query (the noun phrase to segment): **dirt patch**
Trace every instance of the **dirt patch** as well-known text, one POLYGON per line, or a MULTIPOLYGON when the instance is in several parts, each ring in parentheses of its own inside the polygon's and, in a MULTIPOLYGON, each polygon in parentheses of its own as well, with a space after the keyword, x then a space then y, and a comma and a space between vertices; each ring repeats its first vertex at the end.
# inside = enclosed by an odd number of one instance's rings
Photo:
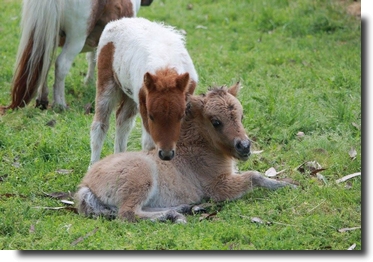
POLYGON ((354 16, 358 18, 361 18, 361 2, 359 1, 355 1, 357 2, 353 2, 353 3, 348 5, 347 8, 347 13, 350 15, 354 16))
POLYGON ((361 0, 337 0, 336 2, 340 4, 346 11, 347 14, 355 17, 359 19, 361 19, 361 0))

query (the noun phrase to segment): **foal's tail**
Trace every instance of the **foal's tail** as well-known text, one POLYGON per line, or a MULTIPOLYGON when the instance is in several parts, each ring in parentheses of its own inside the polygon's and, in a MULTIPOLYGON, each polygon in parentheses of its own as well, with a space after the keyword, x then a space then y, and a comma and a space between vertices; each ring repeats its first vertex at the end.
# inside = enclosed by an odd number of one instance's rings
POLYGON ((11 94, 12 100, 11 104, 7 108, 13 109, 26 106, 35 95, 38 86, 42 85, 46 80, 51 62, 51 56, 55 53, 58 43, 61 17, 63 5, 63 0, 23 0, 21 27, 22 32, 16 60, 16 64, 12 84, 11 94))
POLYGON ((89 188, 85 186, 79 188, 75 195, 75 201, 78 211, 78 213, 86 216, 91 217, 103 216, 107 218, 111 219, 116 217, 118 212, 117 207, 111 206, 110 206, 103 204, 89 188))

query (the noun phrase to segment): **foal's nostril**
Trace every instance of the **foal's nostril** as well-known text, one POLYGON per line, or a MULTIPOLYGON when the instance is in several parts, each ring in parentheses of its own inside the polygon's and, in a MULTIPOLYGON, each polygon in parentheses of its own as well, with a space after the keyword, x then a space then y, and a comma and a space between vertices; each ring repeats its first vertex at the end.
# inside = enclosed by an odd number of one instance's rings
POLYGON ((173 158, 175 155, 175 151, 173 150, 167 151, 163 150, 159 150, 158 153, 158 154, 160 158, 160 159, 165 160, 169 160, 173 159, 173 158))

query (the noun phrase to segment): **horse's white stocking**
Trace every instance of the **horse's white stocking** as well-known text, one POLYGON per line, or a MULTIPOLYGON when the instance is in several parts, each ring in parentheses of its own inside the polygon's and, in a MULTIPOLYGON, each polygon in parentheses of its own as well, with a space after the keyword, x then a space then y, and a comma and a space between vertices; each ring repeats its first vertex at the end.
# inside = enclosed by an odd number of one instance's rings
POLYGON ((55 71, 55 75, 54 94, 53 106, 61 106, 66 109, 65 92, 64 90, 65 86, 65 79, 72 65, 74 59, 81 51, 85 43, 85 35, 76 36, 68 35, 66 37, 66 41, 63 47, 61 52, 56 61, 55 71), (71 40, 74 36, 74 41, 71 40))
POLYGON ((127 143, 129 135, 135 123, 135 119, 138 112, 137 106, 135 102, 130 98, 127 95, 123 94, 123 98, 119 107, 116 114, 116 131, 115 138, 114 153, 124 152, 127 148, 127 143))

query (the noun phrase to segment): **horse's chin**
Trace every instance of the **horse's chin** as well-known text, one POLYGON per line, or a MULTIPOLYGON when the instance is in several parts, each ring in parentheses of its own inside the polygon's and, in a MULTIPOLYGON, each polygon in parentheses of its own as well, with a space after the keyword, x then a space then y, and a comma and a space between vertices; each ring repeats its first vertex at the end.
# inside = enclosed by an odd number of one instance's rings
POLYGON ((250 153, 246 154, 240 154, 236 152, 235 157, 237 159, 240 161, 247 161, 249 159, 250 155, 250 153))

